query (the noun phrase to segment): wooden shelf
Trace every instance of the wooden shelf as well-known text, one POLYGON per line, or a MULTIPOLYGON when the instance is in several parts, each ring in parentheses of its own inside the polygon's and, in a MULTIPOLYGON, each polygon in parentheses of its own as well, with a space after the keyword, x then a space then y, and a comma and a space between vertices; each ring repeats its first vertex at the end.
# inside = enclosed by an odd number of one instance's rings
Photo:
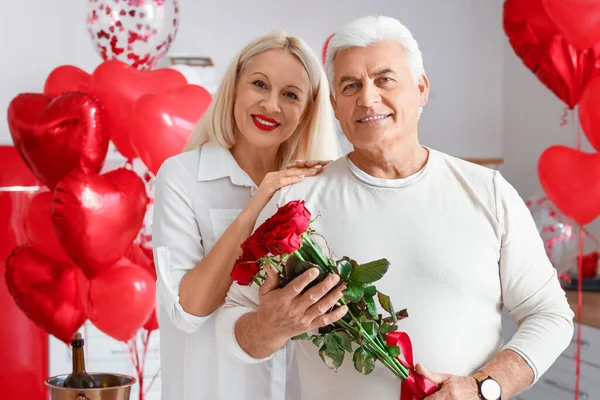
MULTIPOLYGON (((582 324, 599 329, 600 329, 600 292, 583 292, 582 313, 582 324)), ((578 321, 577 312, 577 291, 568 290, 570 291, 566 291, 567 298, 572 309, 575 314, 574 322, 578 321)))
POLYGON ((464 160, 480 165, 502 165, 504 162, 503 158, 463 158, 464 160))

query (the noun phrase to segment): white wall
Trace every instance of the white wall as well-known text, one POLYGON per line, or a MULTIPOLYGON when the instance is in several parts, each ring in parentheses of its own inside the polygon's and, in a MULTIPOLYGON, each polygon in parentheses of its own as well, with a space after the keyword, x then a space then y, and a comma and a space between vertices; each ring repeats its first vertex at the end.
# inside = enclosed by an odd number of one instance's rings
MULTIPOLYGON (((409 0, 337 1, 305 0, 300 2, 264 0, 180 0, 181 16, 180 30, 171 50, 171 55, 211 56, 216 65, 216 75, 220 76, 236 52, 249 40, 272 29, 282 28, 305 39, 319 55, 325 38, 345 23, 359 16, 369 14, 386 14, 400 19, 412 30, 421 47, 432 89, 432 95, 423 115, 421 135, 424 144, 463 157, 493 157, 502 155, 503 102, 502 98, 503 34, 501 27, 501 0, 433 0, 425 1, 409 0)), ((0 109, 5 111, 11 99, 20 92, 41 91, 47 74, 61 64, 72 64, 91 72, 101 61, 91 44, 85 25, 86 0, 32 0, 6 2, 0 15, 1 40, 0 57, 0 109)), ((12 142, 4 119, 0 124, 0 145, 12 142)))

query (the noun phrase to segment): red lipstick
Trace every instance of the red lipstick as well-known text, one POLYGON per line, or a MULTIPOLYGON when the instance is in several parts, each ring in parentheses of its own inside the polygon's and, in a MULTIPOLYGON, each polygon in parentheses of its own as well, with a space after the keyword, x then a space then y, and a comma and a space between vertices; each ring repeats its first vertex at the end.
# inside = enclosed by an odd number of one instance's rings
POLYGON ((264 131, 272 131, 276 129, 280 125, 277 121, 273 119, 260 114, 252 114, 252 119, 256 127, 264 131))

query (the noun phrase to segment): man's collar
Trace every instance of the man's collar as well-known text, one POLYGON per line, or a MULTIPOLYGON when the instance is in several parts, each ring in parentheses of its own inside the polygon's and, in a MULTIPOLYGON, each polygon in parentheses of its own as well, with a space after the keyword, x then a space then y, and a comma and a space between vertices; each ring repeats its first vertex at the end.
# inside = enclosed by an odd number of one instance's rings
POLYGON ((248 175, 238 164, 229 150, 214 142, 207 142, 199 149, 200 153, 200 157, 197 176, 197 181, 209 181, 229 177, 231 181, 234 185, 252 187, 256 186, 248 175))

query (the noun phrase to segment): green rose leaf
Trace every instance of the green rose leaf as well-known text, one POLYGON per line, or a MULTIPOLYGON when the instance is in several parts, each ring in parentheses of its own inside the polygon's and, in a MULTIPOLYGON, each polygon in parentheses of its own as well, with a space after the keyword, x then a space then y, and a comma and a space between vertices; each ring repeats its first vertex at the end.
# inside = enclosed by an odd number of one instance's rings
POLYGON ((319 347, 323 341, 324 339, 324 337, 320 335, 316 336, 315 336, 312 341, 315 346, 319 347))
POLYGON ((352 271, 352 266, 350 262, 348 260, 342 259, 343 260, 339 260, 336 264, 338 273, 343 281, 349 281, 352 271))
POLYGON ((373 285, 363 285, 364 289, 365 297, 374 297, 376 293, 377 295, 377 290, 375 286, 373 285))
POLYGON ((349 282, 346 288, 343 292, 345 300, 348 302, 355 303, 359 302, 362 298, 364 294, 364 289, 360 284, 353 282, 349 282))
POLYGON ((350 280, 353 282, 364 283, 371 283, 376 281, 382 278, 389 268, 390 264, 386 259, 382 259, 374 261, 368 263, 359 265, 353 269, 350 280))
POLYGON ((344 351, 336 344, 329 348, 326 343, 320 348, 319 353, 321 358, 329 368, 335 371, 339 368, 343 361, 344 355, 344 351))
POLYGON ((394 324, 390 323, 387 323, 387 321, 385 321, 380 325, 379 330, 379 332, 382 334, 386 335, 386 334, 397 330, 398 328, 398 326, 394 324))
POLYGON ((363 328, 368 335, 372 338, 375 338, 379 331, 377 323, 374 321, 369 320, 362 323, 363 328))
POLYGON ((387 347, 387 351, 392 357, 396 357, 400 355, 401 354, 401 350, 399 346, 385 346, 387 347))
POLYGON ((357 371, 366 375, 370 374, 374 370, 375 362, 375 356, 370 352, 366 348, 360 347, 354 352, 353 359, 354 366, 357 371))
POLYGON ((306 333, 302 333, 302 334, 292 337, 291 340, 309 340, 311 337, 306 333))
POLYGON ((382 308, 386 311, 391 314, 391 302, 389 296, 386 295, 380 292, 377 293, 377 294, 379 302, 382 308))
POLYGON ((358 265, 358 263, 354 260, 346 256, 345 256, 341 258, 347 261, 351 264, 353 271, 358 265))
POLYGON ((392 322, 395 323, 397 322, 397 317, 394 311, 394 309, 390 299, 389 296, 386 295, 382 293, 378 292, 378 298, 379 302, 383 309, 389 313, 392 319, 392 322))
POLYGON ((364 297, 363 299, 366 304, 366 306, 367 310, 372 317, 377 320, 379 316, 376 308, 375 301, 373 297, 364 297))
POLYGON ((353 351, 352 346, 352 339, 350 335, 346 332, 344 331, 335 331, 330 335, 334 337, 336 341, 340 348, 341 348, 347 352, 351 353, 353 351))
POLYGON ((398 321, 408 317, 408 313, 406 309, 404 309, 388 317, 384 318, 383 321, 391 323, 395 323, 398 321))

